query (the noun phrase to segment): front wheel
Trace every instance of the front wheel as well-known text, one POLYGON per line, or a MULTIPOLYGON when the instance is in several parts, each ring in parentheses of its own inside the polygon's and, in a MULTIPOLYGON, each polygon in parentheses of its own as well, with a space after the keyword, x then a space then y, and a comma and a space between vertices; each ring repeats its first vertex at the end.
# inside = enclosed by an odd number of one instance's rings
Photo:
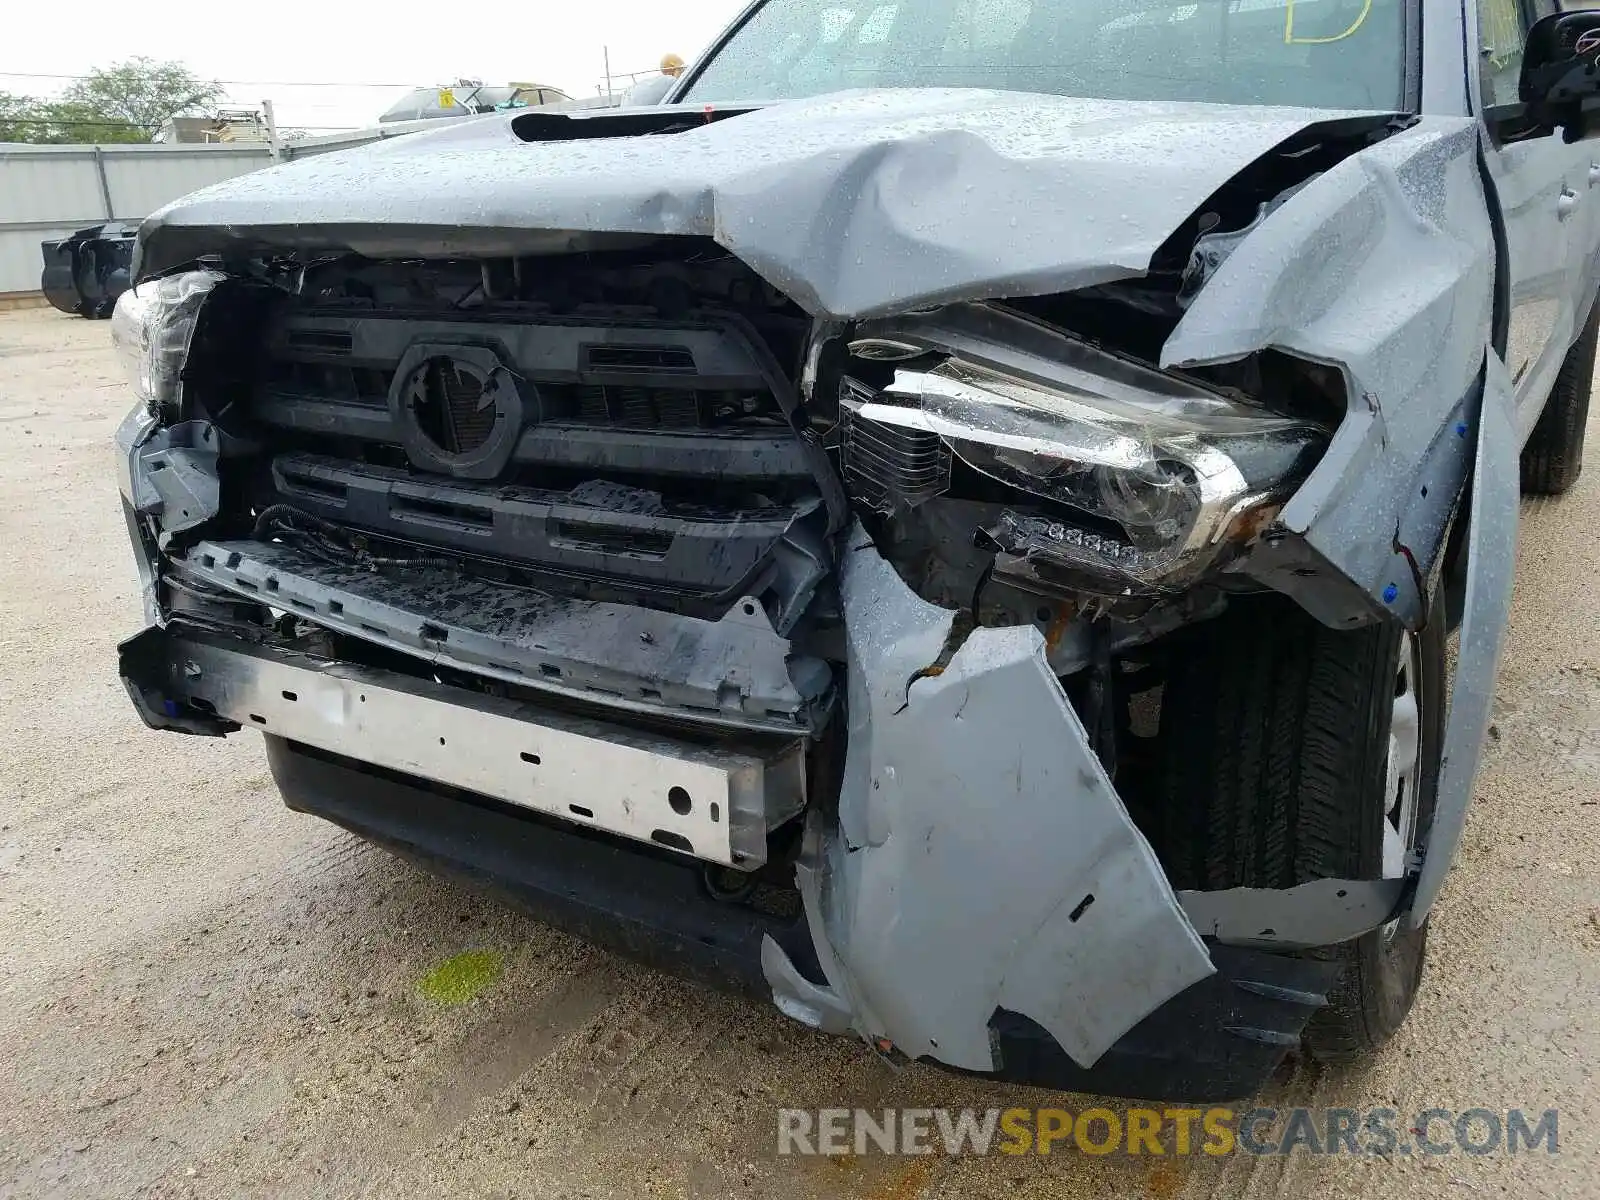
MULTIPOLYGON (((1321 878, 1401 878, 1433 815, 1443 731, 1444 613, 1436 600, 1424 631, 1410 633, 1392 621, 1349 632, 1327 629, 1283 596, 1238 597, 1220 618, 1195 628, 1196 638, 1169 666, 1160 716, 1162 795, 1154 842, 1175 888, 1216 890, 1234 887, 1287 888, 1321 878)), ((1416 997, 1426 952, 1427 926, 1410 931, 1396 921, 1354 941, 1306 952, 1343 963, 1341 980, 1303 1034, 1308 1051, 1325 1062, 1358 1059, 1387 1040, 1403 1021, 1416 997)))

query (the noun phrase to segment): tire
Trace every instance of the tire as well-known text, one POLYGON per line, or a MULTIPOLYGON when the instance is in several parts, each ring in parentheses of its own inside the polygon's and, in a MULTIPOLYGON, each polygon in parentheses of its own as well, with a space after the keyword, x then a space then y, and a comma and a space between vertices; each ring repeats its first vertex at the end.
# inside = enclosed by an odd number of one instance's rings
MULTIPOLYGON (((1436 601, 1425 631, 1409 636, 1394 622, 1352 631, 1329 630, 1281 595, 1238 597, 1221 617, 1196 627, 1193 642, 1173 657, 1164 686, 1159 733, 1160 805, 1153 840, 1175 888, 1286 888, 1320 878, 1372 879, 1403 872, 1405 853, 1415 848, 1433 816, 1443 731, 1445 634, 1442 604, 1436 601), (1396 788, 1414 800, 1402 810, 1412 818, 1390 837, 1391 870, 1383 869, 1391 728, 1403 649, 1415 707, 1414 737, 1415 766, 1396 788)), ((1304 1031, 1304 1046, 1320 1061, 1360 1059, 1387 1040, 1404 1020, 1417 993, 1426 951, 1427 927, 1407 931, 1397 923, 1351 942, 1303 953, 1343 963, 1342 979, 1304 1031)))
POLYGON ((1544 408, 1522 452, 1520 463, 1521 491, 1528 495, 1560 495, 1571 489, 1581 473, 1587 416, 1596 360, 1597 340, 1600 336, 1600 303, 1596 303, 1580 336, 1567 353, 1544 408))

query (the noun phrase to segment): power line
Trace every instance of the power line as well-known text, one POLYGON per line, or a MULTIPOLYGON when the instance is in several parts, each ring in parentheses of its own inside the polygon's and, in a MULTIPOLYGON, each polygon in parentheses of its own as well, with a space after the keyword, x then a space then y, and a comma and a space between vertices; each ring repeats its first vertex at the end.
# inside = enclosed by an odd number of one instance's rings
POLYGON ((142 123, 119 118, 109 117, 101 119, 87 118, 57 118, 29 113, 24 113, 9 117, 0 118, 0 125, 44 124, 68 127, 86 127, 148 129, 160 129, 160 123, 142 123))
POLYGON ((92 128, 158 130, 160 125, 128 122, 84 120, 61 120, 44 117, 23 116, 15 118, 0 120, 0 127, 9 126, 39 125, 57 128, 92 128))
MULTIPOLYGON (((111 119, 102 120, 84 119, 59 119, 42 116, 21 115, 14 117, 0 117, 0 128, 36 125, 58 128, 98 128, 156 130, 162 128, 162 124, 150 123, 140 123, 111 119)), ((363 127, 350 125, 338 126, 306 126, 290 122, 290 129, 306 132, 344 132, 356 130, 363 127)))
MULTIPOLYGON (((416 82, 395 83, 328 81, 247 81, 223 80, 201 80, 202 83, 214 83, 225 86, 244 87, 304 87, 317 88, 336 87, 382 89, 413 89, 419 86, 416 82)), ((18 78, 64 80, 85 80, 91 78, 91 74, 48 73, 0 71, 0 78, 18 78)), ((459 86, 456 84, 446 84, 440 86, 459 86)))

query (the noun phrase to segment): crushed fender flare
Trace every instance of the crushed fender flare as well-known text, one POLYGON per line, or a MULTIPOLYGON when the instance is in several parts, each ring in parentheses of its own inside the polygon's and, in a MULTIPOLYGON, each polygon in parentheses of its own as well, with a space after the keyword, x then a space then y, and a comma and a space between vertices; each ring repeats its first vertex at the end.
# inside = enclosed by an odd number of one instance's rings
POLYGON ((1418 629, 1428 610, 1427 591, 1470 463, 1466 595, 1460 654, 1447 718, 1436 809, 1405 918, 1415 927, 1425 920, 1457 848, 1485 734, 1515 566, 1519 445, 1506 367, 1489 347, 1496 332, 1495 232, 1480 164, 1480 128, 1473 119, 1423 116, 1414 127, 1338 164, 1288 198, 1221 266, 1197 296, 1161 352, 1163 367, 1220 363, 1269 348, 1339 368, 1344 376, 1349 408, 1323 457, 1244 568, 1335 628, 1388 617, 1418 629), (1334 258, 1346 264, 1331 287, 1325 265, 1334 258))

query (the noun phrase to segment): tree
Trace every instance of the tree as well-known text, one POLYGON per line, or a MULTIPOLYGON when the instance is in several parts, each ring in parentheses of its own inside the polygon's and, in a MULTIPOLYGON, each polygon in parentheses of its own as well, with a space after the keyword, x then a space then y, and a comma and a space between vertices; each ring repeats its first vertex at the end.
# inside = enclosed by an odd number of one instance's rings
POLYGON ((192 114, 214 107, 225 94, 220 84, 198 80, 183 64, 136 58, 96 70, 71 85, 59 99, 51 100, 0 93, 0 142, 65 143, 107 143, 148 142, 170 117, 192 114))
POLYGON ((141 127, 153 133, 174 116, 191 115, 216 106, 226 93, 219 83, 201 81, 182 64, 175 62, 157 62, 147 57, 135 57, 107 68, 97 69, 68 88, 62 96, 65 102, 84 106, 98 115, 141 127))
POLYGON ((108 119, 85 105, 63 101, 50 101, 0 92, 0 142, 20 142, 40 144, 148 142, 152 131, 130 125, 118 119, 108 119))
POLYGON ((131 124, 81 101, 59 100, 42 105, 39 116, 48 134, 43 140, 58 143, 141 143, 151 141, 155 130, 144 126, 131 124))
POLYGON ((32 141, 30 137, 20 136, 26 129, 33 101, 29 98, 0 91, 0 142, 13 142, 32 141))

